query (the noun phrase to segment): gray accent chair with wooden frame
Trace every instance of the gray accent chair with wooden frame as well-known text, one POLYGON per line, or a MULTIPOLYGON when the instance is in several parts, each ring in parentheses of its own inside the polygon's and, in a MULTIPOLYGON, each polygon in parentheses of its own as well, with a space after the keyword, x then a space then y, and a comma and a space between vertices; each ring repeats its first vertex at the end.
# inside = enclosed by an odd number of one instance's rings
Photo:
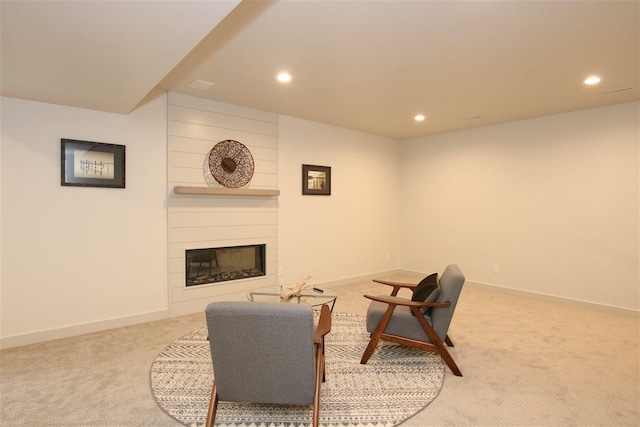
POLYGON ((324 379, 324 338, 331 328, 331 315, 328 305, 322 306, 317 327, 314 327, 313 312, 311 306, 278 303, 256 302, 217 302, 209 304, 205 310, 213 366, 214 378, 206 425, 210 427, 214 422, 219 401, 247 402, 273 404, 313 405, 313 426, 319 426, 320 387, 324 379))
POLYGON ((365 365, 373 353, 380 339, 389 341, 432 352, 438 353, 456 376, 462 376, 461 372, 443 343, 453 348, 453 344, 447 334, 465 278, 457 265, 452 264, 447 266, 439 280, 439 293, 434 301, 414 301, 396 296, 401 288, 414 290, 417 285, 411 284, 374 280, 376 282, 391 286, 393 289, 390 296, 379 296, 363 295, 367 298, 373 300, 368 309, 367 316, 367 330, 372 336, 360 362, 365 365))

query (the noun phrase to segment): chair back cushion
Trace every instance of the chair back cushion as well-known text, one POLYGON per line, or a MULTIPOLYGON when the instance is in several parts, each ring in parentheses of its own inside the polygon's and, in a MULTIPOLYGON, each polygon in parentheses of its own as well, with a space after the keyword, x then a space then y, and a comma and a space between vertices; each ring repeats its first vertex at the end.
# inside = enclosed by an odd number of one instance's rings
POLYGON ((450 264, 445 269, 439 281, 440 288, 440 292, 436 301, 438 302, 449 301, 451 305, 445 308, 435 308, 430 311, 431 323, 434 330, 440 338, 444 341, 458 301, 465 278, 458 266, 454 264, 450 264))
POLYGON ((249 302, 216 302, 208 305, 206 309, 206 318, 209 336, 214 375, 220 401, 226 401, 309 405, 313 404, 315 378, 314 373, 314 362, 315 358, 313 337, 314 329, 312 310, 310 306, 281 303, 249 302))
POLYGON ((423 302, 427 301, 431 302, 436 300, 436 299, 439 294, 438 277, 438 273, 434 273, 424 278, 418 285, 417 285, 413 291, 411 300, 423 302))

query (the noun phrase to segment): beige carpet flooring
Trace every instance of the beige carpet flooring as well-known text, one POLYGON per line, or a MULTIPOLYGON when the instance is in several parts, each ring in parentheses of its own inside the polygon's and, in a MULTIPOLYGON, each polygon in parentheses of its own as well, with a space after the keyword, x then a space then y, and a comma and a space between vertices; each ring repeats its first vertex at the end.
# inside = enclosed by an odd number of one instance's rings
MULTIPOLYGON (((498 293, 465 286, 449 333, 456 346, 450 351, 465 377, 455 377, 447 368, 442 392, 430 405, 402 425, 407 427, 446 426, 634 426, 640 425, 639 320, 498 293)), ((173 340, 204 324, 204 315, 191 315, 0 351, 0 426, 179 426, 158 407, 151 393, 149 378, 150 367, 157 354, 173 340)), ((387 291, 384 286, 366 282, 334 288, 339 295, 335 311, 365 315, 368 302, 361 295, 365 293, 381 294, 387 291)))

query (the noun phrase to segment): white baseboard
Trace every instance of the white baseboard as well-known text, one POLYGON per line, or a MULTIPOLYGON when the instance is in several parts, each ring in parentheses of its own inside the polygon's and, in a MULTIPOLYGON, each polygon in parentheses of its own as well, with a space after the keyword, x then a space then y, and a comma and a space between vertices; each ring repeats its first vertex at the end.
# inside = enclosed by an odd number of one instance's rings
MULTIPOLYGON (((544 294, 485 283, 467 280, 464 285, 477 288, 526 298, 535 299, 574 307, 634 318, 640 318, 640 311, 626 308, 595 303, 591 302, 544 294)), ((394 274, 409 276, 419 279, 424 278, 427 274, 419 272, 407 270, 395 270, 394 274)))
POLYGON ((485 290, 544 301, 590 310, 628 317, 636 318, 640 318, 640 311, 619 307, 578 300, 562 297, 511 288, 489 284, 478 282, 466 281, 465 284, 472 287, 485 290))
POLYGON ((330 288, 345 285, 382 278, 388 276, 392 276, 398 272, 398 270, 389 270, 360 276, 356 276, 335 280, 318 283, 319 286, 328 287, 330 288))
POLYGON ((157 311, 118 318, 59 328, 5 337, 0 338, 0 349, 4 349, 58 339, 106 330, 121 327, 158 320, 167 319, 169 315, 168 310, 157 311))
MULTIPOLYGON (((5 337, 0 337, 0 349, 4 349, 74 336, 142 323, 170 318, 168 309, 152 312, 84 324, 5 337)), ((640 318, 640 311, 619 307, 611 306, 544 294, 467 280, 465 285, 480 289, 508 294, 521 297, 529 298, 612 314, 635 318, 640 318)), ((398 269, 357 276, 324 282, 318 284, 327 287, 333 287, 399 275, 414 277, 418 279, 425 277, 425 273, 398 269)))

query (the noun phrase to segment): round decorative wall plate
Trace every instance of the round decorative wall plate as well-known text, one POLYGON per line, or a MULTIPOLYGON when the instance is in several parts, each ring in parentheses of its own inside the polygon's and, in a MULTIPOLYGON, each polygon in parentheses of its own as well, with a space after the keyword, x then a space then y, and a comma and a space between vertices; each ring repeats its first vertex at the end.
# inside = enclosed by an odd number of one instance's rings
POLYGON ((208 157, 209 170, 214 179, 224 187, 233 188, 237 188, 242 187, 249 183, 254 173, 254 160, 248 148, 240 142, 233 140, 224 140, 215 145, 211 150, 208 157))

